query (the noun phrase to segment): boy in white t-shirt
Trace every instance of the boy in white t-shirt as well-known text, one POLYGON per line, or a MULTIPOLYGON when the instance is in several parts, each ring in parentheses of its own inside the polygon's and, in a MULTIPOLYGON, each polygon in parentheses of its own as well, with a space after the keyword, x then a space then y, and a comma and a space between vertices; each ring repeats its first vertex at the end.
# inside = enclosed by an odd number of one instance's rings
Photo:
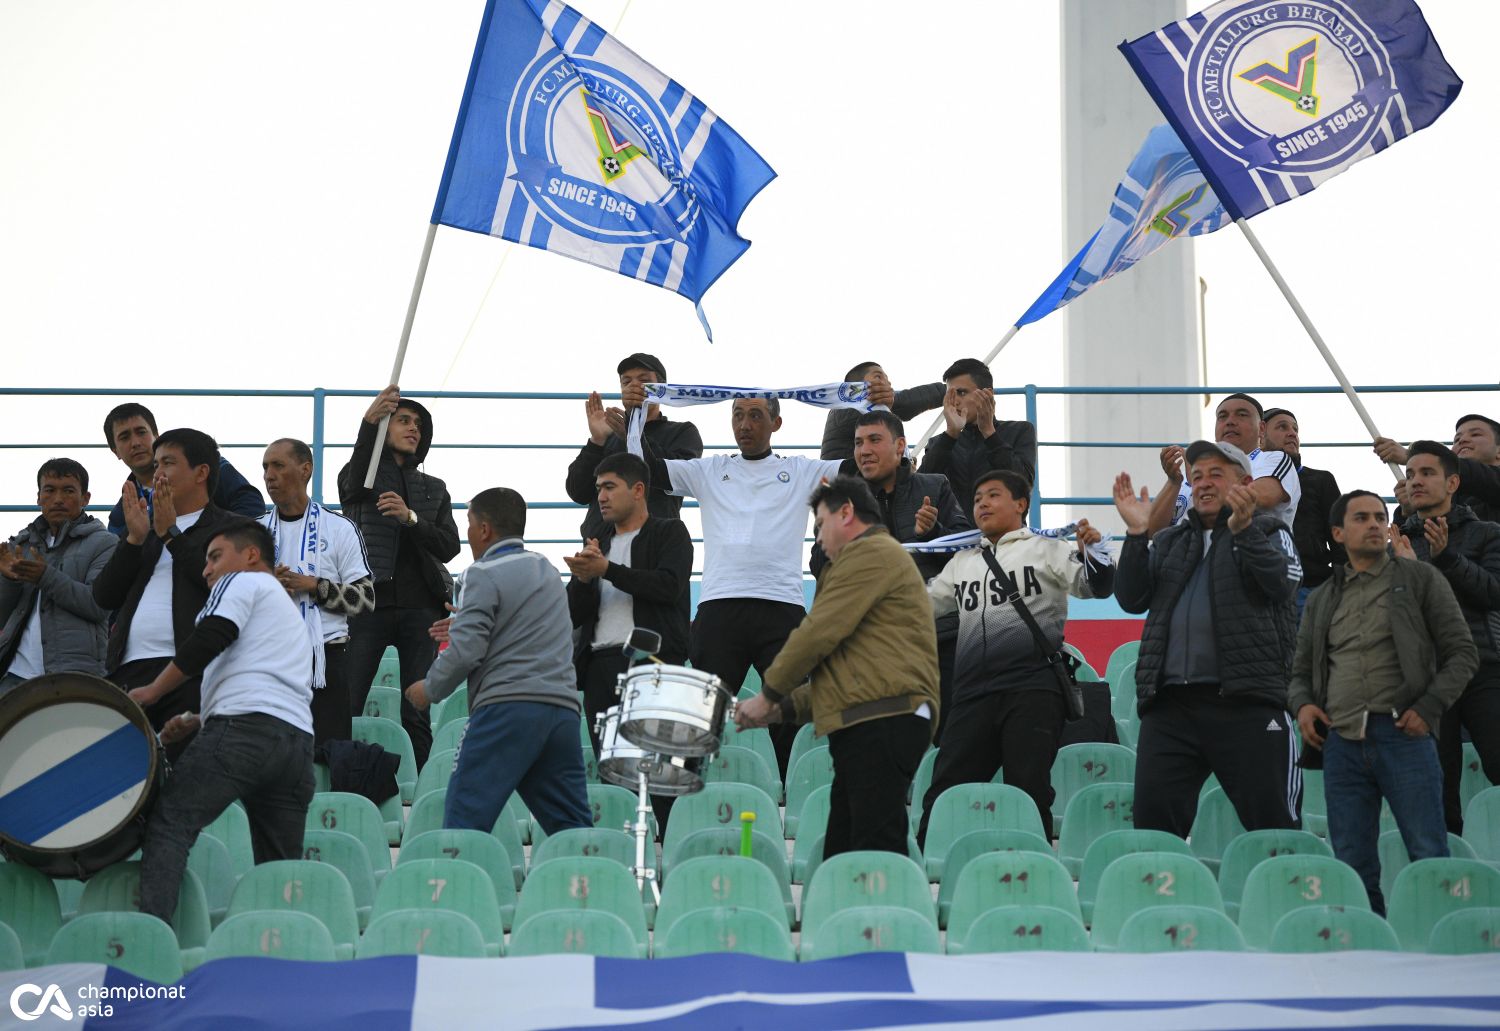
POLYGON ((314 791, 311 703, 314 656, 300 611, 272 572, 274 544, 267 528, 247 519, 235 519, 216 531, 208 543, 204 575, 211 592, 192 632, 154 681, 129 693, 138 704, 148 705, 190 677, 202 675, 201 714, 186 713, 176 717, 161 730, 164 743, 200 728, 173 768, 149 817, 142 857, 140 910, 169 921, 174 911, 187 856, 200 831, 237 799, 245 804, 256 863, 299 857, 307 809, 314 791))

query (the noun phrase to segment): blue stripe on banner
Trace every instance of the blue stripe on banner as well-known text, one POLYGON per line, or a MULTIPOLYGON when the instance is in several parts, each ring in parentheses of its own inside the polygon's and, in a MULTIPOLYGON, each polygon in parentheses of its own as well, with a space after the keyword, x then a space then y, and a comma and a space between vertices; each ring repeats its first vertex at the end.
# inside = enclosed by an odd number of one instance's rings
POLYGON ((582 16, 579 12, 566 5, 551 30, 550 34, 560 49, 565 45, 577 26, 582 16))
POLYGON ((31 844, 145 780, 149 771, 149 751, 146 739, 138 727, 127 723, 0 798, 0 831, 25 844, 31 844))
POLYGON ((519 188, 514 192, 503 223, 501 235, 505 238, 513 241, 520 242, 520 236, 525 214, 530 202, 523 189, 519 188))
POLYGON ((652 258, 647 276, 647 281, 655 285, 662 285, 669 271, 672 257, 672 244, 664 243, 657 246, 652 258))
POLYGON ((681 101, 682 97, 686 91, 681 85, 674 80, 669 80, 666 88, 659 98, 663 109, 670 115, 681 101))
MULTIPOLYGON (((904 953, 869 953, 810 964, 790 964, 744 954, 710 954, 645 962, 604 958, 595 960, 595 1009, 640 1009, 664 1007, 701 998, 707 989, 716 994, 740 991, 792 995, 813 993, 868 992, 894 993, 914 991, 904 953)), ((691 1025, 696 1028, 731 1025, 702 1019, 703 1010, 697 1010, 691 1025)), ((764 1020, 755 1026, 770 1026, 764 1020)), ((886 999, 879 1005, 892 1005, 886 999)))
POLYGON ((1297 175, 1293 175, 1292 180, 1295 189, 1301 194, 1305 194, 1316 188, 1311 178, 1307 176, 1297 175))
POLYGON ((1191 51, 1191 43, 1182 26, 1179 22, 1174 21, 1162 27, 1161 31, 1170 41, 1180 55, 1185 56, 1191 51))
POLYGON ((576 56, 588 57, 593 55, 606 37, 606 32, 595 23, 591 23, 584 33, 578 45, 573 52, 576 56))
POLYGON ((1115 198, 1116 203, 1123 201, 1127 203, 1136 210, 1139 210, 1142 205, 1143 201, 1142 197, 1126 187, 1121 183, 1117 188, 1115 198))
POLYGON ((1207 18, 1203 13, 1199 12, 1192 15, 1185 19, 1186 23, 1196 31, 1201 32, 1207 22, 1207 18))
POLYGON ((1273 204, 1277 205, 1288 202, 1291 198, 1278 173, 1272 172, 1258 173, 1261 181, 1272 198, 1273 204))
POLYGON ((552 223, 545 218, 538 216, 534 221, 532 231, 528 242, 530 246, 541 249, 546 249, 552 223))
POLYGON ((1390 132, 1393 142, 1398 141, 1405 137, 1407 133, 1397 104, 1392 102, 1387 105, 1386 125, 1390 132))
POLYGON ((695 97, 690 103, 687 111, 682 120, 675 128, 676 136, 680 146, 685 148, 693 136, 706 110, 706 105, 700 100, 695 97))
POLYGON ((620 261, 619 268, 620 274, 630 277, 635 276, 644 255, 644 247, 629 247, 624 250, 620 261))

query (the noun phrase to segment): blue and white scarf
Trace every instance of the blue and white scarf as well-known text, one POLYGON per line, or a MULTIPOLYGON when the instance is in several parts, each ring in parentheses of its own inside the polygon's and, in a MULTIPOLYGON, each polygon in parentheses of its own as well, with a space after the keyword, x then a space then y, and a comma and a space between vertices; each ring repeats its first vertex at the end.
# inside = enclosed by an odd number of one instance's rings
MULTIPOLYGON (((319 535, 321 509, 317 502, 310 502, 303 519, 302 539, 296 555, 282 556, 279 532, 281 519, 274 504, 264 520, 275 545, 274 564, 287 566, 297 573, 317 578, 321 541, 319 535)), ((312 688, 316 690, 326 687, 326 669, 321 612, 312 595, 298 594, 296 598, 312 646, 314 661, 312 688)))
MULTIPOLYGON (((985 541, 982 531, 975 529, 950 534, 928 541, 903 542, 902 547, 909 551, 926 554, 945 554, 963 551, 978 546, 985 541)), ((1089 559, 1100 565, 1113 565, 1113 556, 1109 544, 1110 539, 1106 536, 1086 549, 1089 559)), ((1031 528, 1031 533, 1038 536, 1062 540, 1077 533, 1078 523, 1074 522, 1058 528, 1048 529, 1031 528)))
MULTIPOLYGON (((646 403, 676 407, 696 406, 740 399, 777 399, 783 401, 796 401, 826 409, 853 409, 863 412, 873 410, 877 407, 869 402, 869 383, 861 381, 783 388, 741 387, 660 383, 645 383, 646 403)), ((647 408, 644 404, 630 413, 627 431, 627 451, 638 456, 643 455, 641 442, 647 408)))

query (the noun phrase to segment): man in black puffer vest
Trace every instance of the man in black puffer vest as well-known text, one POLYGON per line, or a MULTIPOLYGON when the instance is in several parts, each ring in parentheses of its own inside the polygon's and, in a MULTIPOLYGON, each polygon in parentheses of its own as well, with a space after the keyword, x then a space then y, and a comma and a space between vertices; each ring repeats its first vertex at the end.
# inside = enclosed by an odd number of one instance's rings
POLYGON ((1500 776, 1500 524, 1477 519, 1471 509, 1454 501, 1461 487, 1460 462, 1454 452, 1440 443, 1418 440, 1408 449, 1406 493, 1415 512, 1400 526, 1410 550, 1398 546, 1398 556, 1405 554, 1430 564, 1445 576, 1457 599, 1478 651, 1479 667, 1458 700, 1445 711, 1436 731, 1443 782, 1444 812, 1449 831, 1461 835, 1464 823, 1459 789, 1463 763, 1462 730, 1467 730, 1479 753, 1484 772, 1493 784, 1500 776))
POLYGON ((404 689, 424 677, 436 654, 436 645, 427 632, 433 623, 445 616, 444 606, 451 596, 452 578, 443 564, 459 554, 460 542, 445 482, 419 469, 432 443, 432 419, 424 405, 402 397, 394 384, 380 393, 364 415, 351 459, 338 473, 338 488, 344 515, 356 523, 366 543, 370 571, 375 581, 376 609, 351 618, 347 666, 352 714, 360 716, 386 646, 396 647, 400 663, 402 724, 410 736, 418 766, 424 765, 431 747, 430 717, 407 702, 404 689), (363 485, 380 420, 391 417, 372 490, 363 485))
POLYGON ((1285 705, 1295 640, 1293 599, 1302 574, 1289 528, 1269 514, 1257 514, 1250 461, 1235 444, 1197 441, 1185 453, 1193 503, 1186 519, 1147 539, 1151 501, 1135 495, 1128 474, 1116 479, 1114 501, 1128 528, 1115 581, 1115 595, 1125 612, 1148 613, 1136 669, 1138 708, 1141 718, 1135 781, 1134 820, 1136 828, 1164 830, 1186 838, 1196 814, 1200 789, 1210 773, 1216 775, 1246 830, 1300 827, 1301 778, 1297 764, 1299 732, 1285 705))

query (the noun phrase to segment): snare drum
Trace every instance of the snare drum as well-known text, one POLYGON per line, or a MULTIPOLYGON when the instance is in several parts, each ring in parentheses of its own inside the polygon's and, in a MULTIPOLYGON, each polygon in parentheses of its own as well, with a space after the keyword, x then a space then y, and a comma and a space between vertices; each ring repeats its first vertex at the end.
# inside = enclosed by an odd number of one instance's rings
POLYGON ((638 773, 646 772, 648 780, 648 793, 675 797, 700 792, 703 786, 700 770, 703 760, 696 757, 667 756, 646 751, 631 744, 618 735, 619 706, 615 706, 600 715, 596 724, 601 744, 601 756, 598 766, 600 777, 634 791, 638 789, 638 773))
POLYGON ((143 710, 115 685, 88 674, 64 673, 33 678, 0 698, 0 851, 53 877, 84 878, 130 855, 140 846, 150 805, 160 784, 158 741, 143 710))
POLYGON ((660 664, 647 664, 631 668, 617 679, 621 700, 619 734, 632 743, 650 752, 691 757, 705 756, 718 751, 732 697, 716 676, 692 668, 660 664))

